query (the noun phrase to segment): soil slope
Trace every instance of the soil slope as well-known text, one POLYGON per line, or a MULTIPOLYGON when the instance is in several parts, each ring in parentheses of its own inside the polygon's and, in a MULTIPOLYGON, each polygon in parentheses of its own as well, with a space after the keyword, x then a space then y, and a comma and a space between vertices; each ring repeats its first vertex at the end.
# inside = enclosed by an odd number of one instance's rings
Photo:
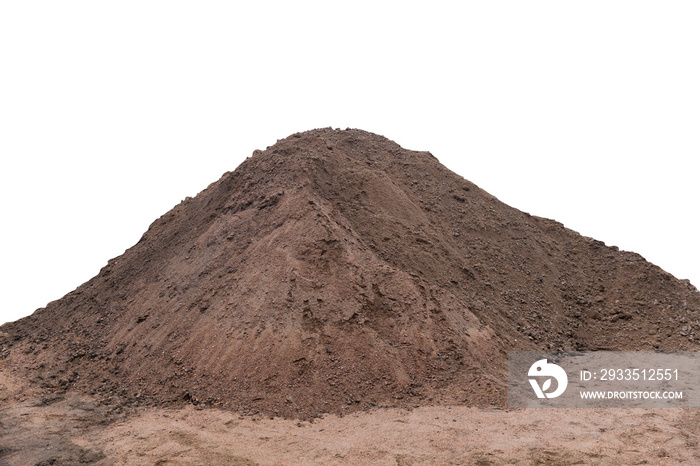
POLYGON ((570 230, 555 221, 529 215, 507 205, 441 165, 430 153, 410 151, 383 137, 359 130, 324 129, 295 134, 254 155, 195 197, 187 199, 153 223, 140 242, 110 262, 93 279, 29 317, 0 327, 0 357, 26 373, 45 391, 84 390, 102 397, 152 405, 190 402, 306 419, 327 412, 340 414, 374 406, 404 407, 435 404, 497 405, 505 402, 506 351, 518 349, 607 350, 699 350, 700 293, 688 282, 677 279, 633 253, 620 251, 570 230))

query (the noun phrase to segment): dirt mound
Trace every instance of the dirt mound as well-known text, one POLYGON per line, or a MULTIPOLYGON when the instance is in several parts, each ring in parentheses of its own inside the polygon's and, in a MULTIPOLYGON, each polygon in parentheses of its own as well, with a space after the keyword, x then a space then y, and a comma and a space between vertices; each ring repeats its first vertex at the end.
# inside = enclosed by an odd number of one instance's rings
POLYGON ((341 413, 374 406, 411 406, 448 403, 483 405, 504 403, 507 351, 518 349, 607 350, 698 349, 700 294, 690 283, 678 280, 636 254, 618 250, 564 228, 561 224, 513 209, 441 165, 430 153, 409 151, 380 136, 358 130, 319 129, 293 135, 254 155, 195 197, 187 199, 152 224, 139 242, 77 289, 29 317, 1 327, 0 356, 16 367, 25 367, 35 382, 48 391, 72 388, 143 404, 193 402, 303 418, 326 412, 341 413))

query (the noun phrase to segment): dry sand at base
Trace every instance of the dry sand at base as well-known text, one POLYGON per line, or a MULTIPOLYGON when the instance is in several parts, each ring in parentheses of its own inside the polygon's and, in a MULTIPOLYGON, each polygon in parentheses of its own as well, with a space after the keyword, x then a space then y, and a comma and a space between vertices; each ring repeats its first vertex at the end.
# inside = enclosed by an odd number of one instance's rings
POLYGON ((700 464, 700 409, 632 409, 488 410, 464 407, 424 407, 409 411, 400 409, 377 409, 341 417, 330 415, 312 422, 240 416, 233 412, 215 409, 198 409, 192 406, 180 409, 132 408, 129 414, 114 414, 114 407, 100 405, 85 395, 69 394, 56 398, 36 398, 21 390, 21 385, 0 373, 0 465, 57 464, 275 464, 616 464, 700 464))
POLYGON ((627 410, 616 411, 584 410, 491 412, 470 408, 427 407, 408 412, 394 409, 355 414, 342 418, 332 416, 312 424, 281 420, 263 420, 239 419, 227 412, 183 410, 175 412, 151 411, 107 430, 98 440, 109 457, 130 464, 151 464, 162 460, 185 464, 200 461, 204 463, 229 461, 234 464, 285 464, 294 463, 317 464, 542 464, 674 464, 684 462, 698 465, 697 430, 693 437, 683 428, 699 421, 698 412, 627 410), (108 438, 114 438, 112 447, 104 445, 108 438))

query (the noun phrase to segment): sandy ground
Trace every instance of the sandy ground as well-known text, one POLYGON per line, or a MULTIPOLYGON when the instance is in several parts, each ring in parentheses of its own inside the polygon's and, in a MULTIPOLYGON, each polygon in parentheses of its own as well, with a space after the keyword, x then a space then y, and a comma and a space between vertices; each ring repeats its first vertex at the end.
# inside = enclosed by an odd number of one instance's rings
POLYGON ((198 409, 192 406, 181 409, 146 408, 130 409, 100 405, 88 396, 76 394, 39 398, 16 379, 0 372, 0 465, 93 464, 226 464, 241 465, 264 464, 380 464, 385 465, 459 464, 700 464, 700 410, 661 409, 607 410, 578 409, 501 411, 459 407, 426 407, 413 410, 383 409, 341 417, 327 416, 312 423, 291 420, 240 416, 236 413, 213 409, 198 409))

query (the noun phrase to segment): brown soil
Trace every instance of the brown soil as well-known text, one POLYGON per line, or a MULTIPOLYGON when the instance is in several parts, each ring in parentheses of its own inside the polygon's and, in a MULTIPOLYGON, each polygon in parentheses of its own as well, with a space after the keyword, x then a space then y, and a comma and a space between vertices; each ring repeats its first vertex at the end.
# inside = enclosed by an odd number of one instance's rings
POLYGON ((112 261, 93 279, 29 317, 0 327, 0 355, 5 370, 18 370, 44 397, 87 392, 108 405, 209 405, 307 420, 325 413, 343 414, 375 407, 413 407, 429 405, 503 406, 505 399, 506 351, 533 349, 592 350, 699 350, 700 294, 688 281, 680 281, 637 255, 582 236, 556 222, 513 209, 441 165, 430 153, 409 151, 380 136, 358 130, 318 129, 289 137, 254 155, 194 198, 188 198, 155 222, 136 245, 112 261))

